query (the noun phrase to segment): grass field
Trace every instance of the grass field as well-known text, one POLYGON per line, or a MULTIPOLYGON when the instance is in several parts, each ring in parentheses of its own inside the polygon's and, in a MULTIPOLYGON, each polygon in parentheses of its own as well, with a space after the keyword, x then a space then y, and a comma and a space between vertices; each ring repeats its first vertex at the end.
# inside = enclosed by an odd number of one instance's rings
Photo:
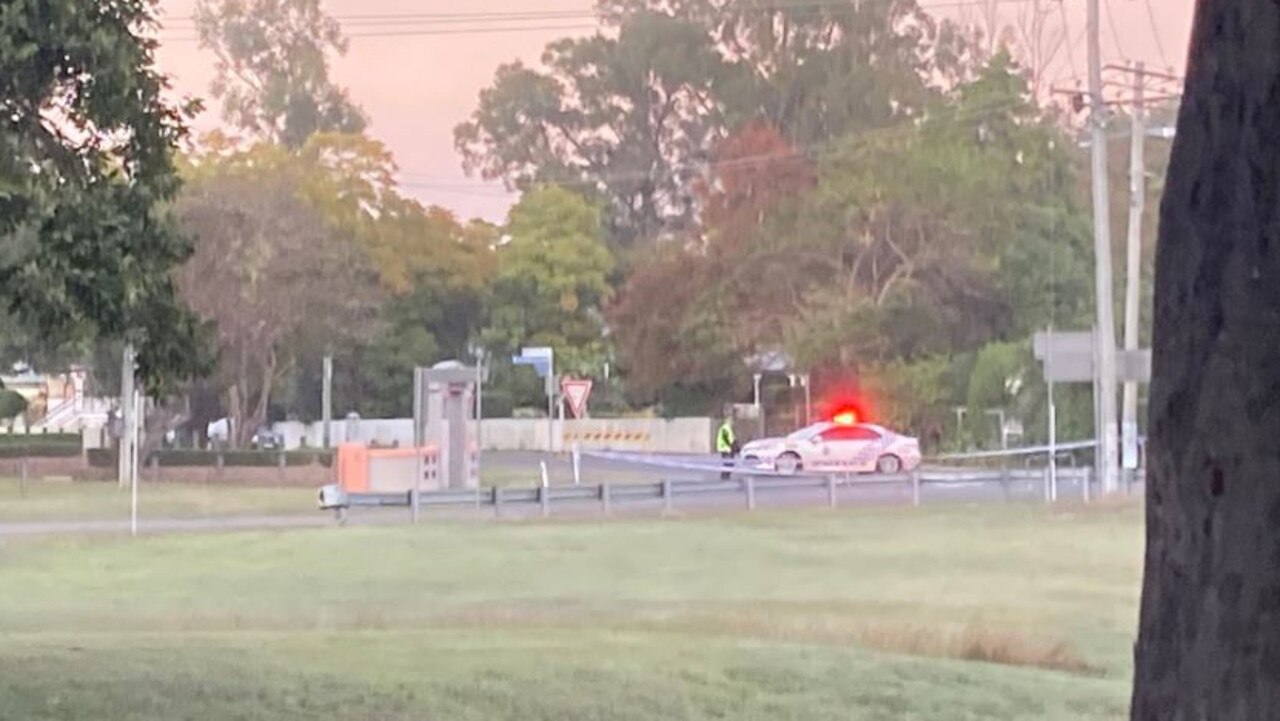
POLYGON ((744 515, 693 520, 429 525, 412 528, 345 528, 258 534, 10 541, 0 552, 0 719, 412 719, 583 720, 664 719, 1120 719, 1125 713, 1140 558, 1139 511, 1130 505, 1073 512, 994 506, 744 515))
MULTIPOLYGON (((268 487, 264 488, 148 482, 144 480, 140 486, 139 509, 142 517, 204 517, 249 515, 316 514, 316 489, 304 487, 268 487)), ((0 479, 0 523, 52 520, 126 519, 130 512, 130 494, 111 482, 32 481, 23 486, 13 479, 0 479)))
MULTIPOLYGON (((193 518, 252 515, 256 516, 317 514, 316 488, 307 486, 255 487, 233 484, 206 484, 155 482, 143 477, 140 489, 140 513, 145 518, 193 518)), ((0 478, 0 523, 15 522, 122 519, 128 517, 130 496, 113 482, 84 482, 32 480, 24 485, 11 478, 0 478)), ((513 456, 495 453, 482 468, 484 486, 531 487, 540 483, 540 470, 534 457, 523 454, 513 456)), ((628 469, 589 467, 588 482, 630 483, 655 481, 656 477, 651 469, 641 468, 628 469)), ((573 482, 572 467, 566 457, 555 457, 547 464, 551 483, 569 484, 573 482)))

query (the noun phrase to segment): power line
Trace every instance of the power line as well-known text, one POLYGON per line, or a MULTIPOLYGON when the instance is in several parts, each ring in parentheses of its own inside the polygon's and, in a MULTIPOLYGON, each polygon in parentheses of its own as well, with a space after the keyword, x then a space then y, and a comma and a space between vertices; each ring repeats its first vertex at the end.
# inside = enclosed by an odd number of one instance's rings
POLYGON ((1072 78, 1079 82, 1080 78, 1076 69, 1078 68, 1075 51, 1075 45, 1084 39, 1084 32, 1077 36, 1073 42, 1068 17, 1065 7, 1065 2, 1060 1, 1057 3, 1067 41, 1066 42, 1068 58, 1070 65, 1072 78))
POLYGON ((1161 62, 1165 67, 1173 67, 1168 59, 1159 30, 1151 0, 1144 0, 1148 20, 1161 62))
MULTIPOLYGON (((578 25, 512 26, 443 29, 393 30, 346 33, 346 38, 364 38, 410 36, 479 35, 486 34, 503 34, 523 32, 561 32, 599 29, 597 25, 580 24, 578 25)), ((160 38, 165 42, 200 42, 198 35, 160 38)))
POLYGON ((1114 17, 1112 5, 1110 0, 1104 0, 1104 5, 1107 17, 1107 23, 1112 42, 1119 56, 1122 58, 1127 56, 1121 44, 1116 22, 1114 17))
MULTIPOLYGON (((446 23, 520 20, 527 21, 575 19, 594 19, 602 16, 594 10, 535 10, 531 11, 446 12, 410 12, 335 14, 328 16, 341 22, 368 23, 417 21, 446 23)), ((774 2, 767 6, 735 9, 732 13, 772 13, 789 10, 824 9, 858 9, 858 3, 848 0, 804 0, 799 2, 774 2)), ((922 2, 917 5, 922 10, 961 8, 984 5, 988 0, 942 0, 938 2, 922 2)), ((194 22, 195 15, 174 16, 177 21, 194 22)), ((1003 4, 1018 4, 1032 2, 1036 0, 1003 0, 1003 4)))
MULTIPOLYGON (((720 160, 682 163, 657 173, 646 170, 600 173, 592 173, 590 168, 580 168, 577 177, 559 176, 532 177, 524 180, 535 184, 539 182, 570 187, 583 187, 594 188, 612 182, 640 181, 677 181, 714 171, 721 171, 803 159, 816 160, 840 151, 848 140, 848 136, 828 141, 799 146, 788 152, 758 154, 720 160)), ((989 119, 1022 105, 1022 100, 1013 99, 961 111, 951 118, 942 118, 952 125, 964 125, 989 119)), ((492 197, 506 196, 508 192, 449 182, 432 183, 411 178, 401 184, 407 187, 488 196, 483 190, 493 190, 492 197)), ((853 137, 856 141, 880 142, 911 135, 921 129, 914 123, 908 121, 895 125, 869 130, 853 137)), ((400 171, 402 176, 429 175, 410 171, 400 171)))
MULTIPOLYGON (((600 16, 590 11, 514 11, 481 13, 400 13, 341 15, 330 16, 345 26, 363 28, 346 34, 349 38, 376 37, 452 35, 538 31, 566 31, 598 29, 600 16), (594 24, 556 25, 536 24, 551 21, 594 20, 594 24), (436 27, 441 26, 471 25, 469 27, 436 27), (509 23, 532 23, 515 25, 509 23)), ((773 13, 782 10, 857 9, 857 5, 846 0, 825 2, 786 3, 767 7, 745 9, 739 12, 773 13)), ((945 1, 919 4, 921 10, 939 10, 980 5, 985 0, 943 0, 945 1)), ((175 17, 176 23, 164 24, 162 32, 196 32, 195 16, 175 17)), ((183 35, 164 39, 174 42, 195 42, 199 37, 183 35)), ((1005 0, 1006 3, 1025 3, 1035 0, 1005 0)))

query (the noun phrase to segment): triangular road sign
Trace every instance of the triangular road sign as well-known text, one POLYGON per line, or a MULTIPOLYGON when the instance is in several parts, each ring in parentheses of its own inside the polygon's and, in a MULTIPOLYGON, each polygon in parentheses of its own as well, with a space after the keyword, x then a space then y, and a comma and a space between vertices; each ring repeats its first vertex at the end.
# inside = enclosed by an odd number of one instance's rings
POLYGON ((575 418, 582 418, 585 414, 588 399, 592 389, 593 382, 588 379, 575 379, 566 377, 561 380, 561 388, 563 396, 568 403, 569 407, 575 418))

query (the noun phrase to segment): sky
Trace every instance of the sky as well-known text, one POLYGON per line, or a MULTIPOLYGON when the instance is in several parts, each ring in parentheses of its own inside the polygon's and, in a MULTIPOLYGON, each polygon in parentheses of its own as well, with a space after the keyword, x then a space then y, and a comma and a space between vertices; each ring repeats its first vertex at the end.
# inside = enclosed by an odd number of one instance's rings
MULTIPOLYGON (((590 34, 590 21, 582 16, 594 6, 593 0, 324 0, 325 9, 342 22, 350 37, 349 53, 333 62, 333 76, 370 117, 368 132, 391 148, 401 172, 401 191, 427 204, 449 208, 461 217, 502 221, 514 198, 498 184, 466 177, 453 144, 452 129, 471 114, 481 90, 489 85, 498 66, 517 59, 535 65, 545 44, 562 36, 590 34), (397 27, 371 16, 388 14, 436 15, 397 27), (502 13, 482 21, 453 22, 442 15, 502 13), (519 19, 510 13, 542 13, 537 19, 519 19), (559 12, 570 15, 550 19, 544 14, 559 12)), ((1182 68, 1190 31, 1194 0, 1103 0, 1103 58, 1105 62, 1143 61, 1153 68, 1182 68)), ((198 132, 221 126, 218 103, 208 98, 214 59, 195 42, 189 19, 196 0, 159 0, 161 22, 159 65, 180 94, 207 98, 205 113, 194 123, 198 132)), ((1062 3, 1061 13, 1052 21, 1072 38, 1063 47, 1051 78, 1056 84, 1074 86, 1085 61, 1085 0, 1003 0, 1009 20, 1027 2, 1062 3)), ((920 0, 922 6, 943 17, 975 16, 974 0, 920 0)))

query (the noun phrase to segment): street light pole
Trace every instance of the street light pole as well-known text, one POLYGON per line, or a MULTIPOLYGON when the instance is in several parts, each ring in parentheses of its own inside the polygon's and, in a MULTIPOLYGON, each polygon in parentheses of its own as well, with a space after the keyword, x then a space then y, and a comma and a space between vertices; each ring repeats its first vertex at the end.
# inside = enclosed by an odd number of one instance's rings
MULTIPOLYGON (((1137 351, 1139 344, 1142 221, 1145 208, 1145 73, 1143 64, 1139 61, 1134 68, 1133 83, 1133 105, 1131 113, 1131 145, 1129 179, 1130 200, 1128 225, 1124 331, 1124 347, 1126 351, 1137 351)), ((1122 420, 1122 464, 1127 474, 1137 466, 1137 420, 1138 384, 1127 379, 1123 387, 1122 420)))
POLYGON ((1100 30, 1100 0, 1088 0, 1088 75, 1091 117, 1092 192, 1095 263, 1096 345, 1097 415, 1099 419, 1097 465, 1103 493, 1113 493, 1118 490, 1116 380, 1116 357, 1112 279, 1112 251, 1110 235, 1106 126, 1107 114, 1103 93, 1100 30))

